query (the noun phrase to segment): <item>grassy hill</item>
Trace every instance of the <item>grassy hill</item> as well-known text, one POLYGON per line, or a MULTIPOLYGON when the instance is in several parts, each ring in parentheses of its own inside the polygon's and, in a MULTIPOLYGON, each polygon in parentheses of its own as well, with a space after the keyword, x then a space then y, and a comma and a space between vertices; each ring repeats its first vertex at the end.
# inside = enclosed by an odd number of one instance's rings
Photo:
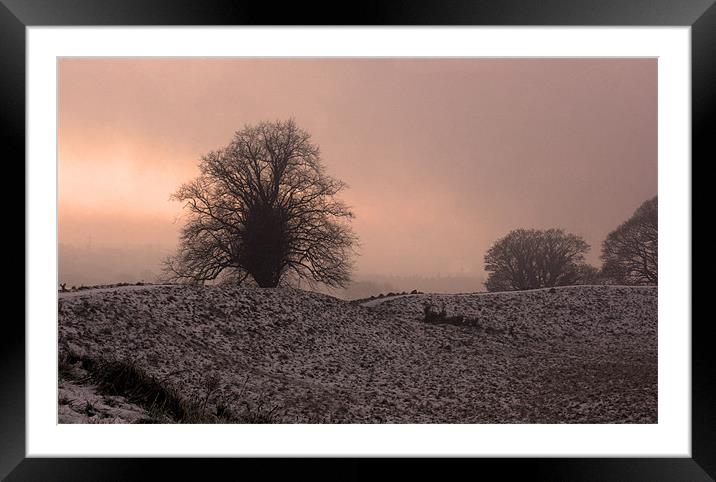
POLYGON ((424 294, 390 298, 359 305, 316 293, 290 289, 260 289, 227 287, 145 286, 59 294, 59 343, 65 402, 60 408, 61 422, 114 417, 89 410, 71 396, 83 398, 71 386, 90 385, 95 399, 105 403, 107 396, 124 396, 119 402, 140 405, 149 421, 190 421, 186 413, 201 413, 201 421, 310 423, 657 423, 657 288, 588 286, 506 293, 451 295, 424 294), (472 325, 430 324, 422 321, 425 303, 474 321, 472 325), (118 384, 112 381, 131 372, 131 383, 118 384), (185 409, 170 409, 180 403, 185 409))

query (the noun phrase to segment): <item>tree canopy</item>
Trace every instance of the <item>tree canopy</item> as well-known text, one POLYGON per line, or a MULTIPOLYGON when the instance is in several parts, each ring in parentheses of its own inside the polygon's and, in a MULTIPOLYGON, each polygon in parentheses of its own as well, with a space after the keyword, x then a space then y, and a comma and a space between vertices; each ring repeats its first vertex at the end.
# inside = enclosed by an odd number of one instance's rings
POLYGON ((658 205, 657 196, 644 202, 633 214, 630 218, 609 234, 603 243, 601 258, 603 262, 602 272, 604 277, 614 283, 632 285, 656 285, 658 281, 658 205))
POLYGON ((533 229, 516 229, 497 241, 485 254, 485 270, 489 273, 485 285, 488 291, 501 291, 522 290, 576 284, 581 282, 583 278, 594 276, 594 269, 584 263, 584 254, 591 248, 580 236, 567 233, 560 229, 537 230, 533 229))
POLYGON ((228 146, 205 154, 199 162, 200 175, 177 190, 171 198, 184 203, 189 218, 181 231, 178 252, 166 261, 165 270, 170 280, 202 283, 222 276, 240 283, 252 279, 259 287, 274 287, 292 278, 334 286, 344 286, 349 282, 352 269, 352 258, 357 239, 350 227, 350 221, 354 216, 348 206, 336 196, 347 184, 328 175, 320 157, 319 147, 311 142, 311 136, 292 120, 260 123, 237 131, 228 146))

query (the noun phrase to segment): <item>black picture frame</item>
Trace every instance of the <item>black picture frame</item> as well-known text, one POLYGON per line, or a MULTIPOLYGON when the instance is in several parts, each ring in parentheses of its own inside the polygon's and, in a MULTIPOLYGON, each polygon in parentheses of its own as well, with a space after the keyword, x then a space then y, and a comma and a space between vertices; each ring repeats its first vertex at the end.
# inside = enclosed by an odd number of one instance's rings
MULTIPOLYGON (((692 165, 712 163, 716 157, 711 126, 716 125, 716 8, 713 0, 543 0, 539 2, 526 0, 366 1, 353 4, 293 2, 279 8, 273 3, 240 1, 140 0, 0 0, 0 119, 5 165, 20 169, 25 160, 25 28, 31 26, 176 25, 459 25, 690 26, 692 63, 692 165)), ((0 476, 9 480, 142 480, 158 470, 163 478, 204 479, 227 470, 232 478, 256 472, 268 477, 282 471, 293 477, 344 479, 368 478, 384 472, 386 460, 348 459, 270 459, 93 459, 25 458, 25 320, 7 310, 0 336, 0 476)), ((713 332, 711 317, 691 317, 692 333, 692 458, 619 458, 513 459, 407 460, 398 461, 403 475, 444 476, 463 474, 484 475, 498 469, 500 477, 520 475, 537 480, 714 480, 716 473, 716 364, 710 352, 713 332)), ((700 205, 692 190, 692 205, 700 205)), ((11 287, 18 288, 16 274, 11 287)))

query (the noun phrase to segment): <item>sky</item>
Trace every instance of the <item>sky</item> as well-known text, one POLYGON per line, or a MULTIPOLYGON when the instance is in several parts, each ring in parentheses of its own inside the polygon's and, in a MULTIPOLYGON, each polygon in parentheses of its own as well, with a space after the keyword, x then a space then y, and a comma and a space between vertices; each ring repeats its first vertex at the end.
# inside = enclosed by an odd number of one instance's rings
MULTIPOLYGON (((197 176, 199 156, 227 145, 236 131, 261 121, 294 118, 320 148, 328 173, 350 185, 341 195, 357 215, 352 225, 360 240, 355 276, 483 276, 484 251, 513 228, 562 228, 583 237, 593 247, 586 259, 597 266, 601 241, 643 202, 657 194, 657 59, 96 59, 61 59, 59 63, 58 202, 61 275, 82 257, 82 250, 113 249, 120 264, 153 270, 163 255, 175 249, 182 220, 182 205, 168 198, 181 184, 197 176)), ((102 271, 101 262, 85 269, 102 271)))

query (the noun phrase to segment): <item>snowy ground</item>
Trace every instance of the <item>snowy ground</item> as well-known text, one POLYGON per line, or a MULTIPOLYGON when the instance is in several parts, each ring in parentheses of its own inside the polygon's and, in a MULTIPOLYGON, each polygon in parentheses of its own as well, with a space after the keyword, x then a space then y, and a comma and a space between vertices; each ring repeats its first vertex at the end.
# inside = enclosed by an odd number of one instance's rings
POLYGON ((129 403, 123 396, 101 395, 96 386, 88 380, 88 373, 77 365, 65 367, 60 376, 58 391, 58 418, 61 423, 137 423, 151 418, 147 411, 135 404, 129 403))
MULTIPOLYGON (((59 304, 59 346, 92 358, 112 358, 131 361, 163 383, 178 389, 189 401, 205 400, 210 378, 219 379, 219 389, 209 395, 208 408, 220 403, 233 407, 275 407, 282 423, 657 423, 657 289, 615 286, 573 287, 510 293, 455 295, 429 294, 400 296, 360 305, 301 290, 173 286, 132 287, 60 294, 59 304), (478 320, 476 326, 431 325, 421 321, 424 303, 478 320)), ((78 421, 70 416, 60 403, 60 422, 78 421)))

